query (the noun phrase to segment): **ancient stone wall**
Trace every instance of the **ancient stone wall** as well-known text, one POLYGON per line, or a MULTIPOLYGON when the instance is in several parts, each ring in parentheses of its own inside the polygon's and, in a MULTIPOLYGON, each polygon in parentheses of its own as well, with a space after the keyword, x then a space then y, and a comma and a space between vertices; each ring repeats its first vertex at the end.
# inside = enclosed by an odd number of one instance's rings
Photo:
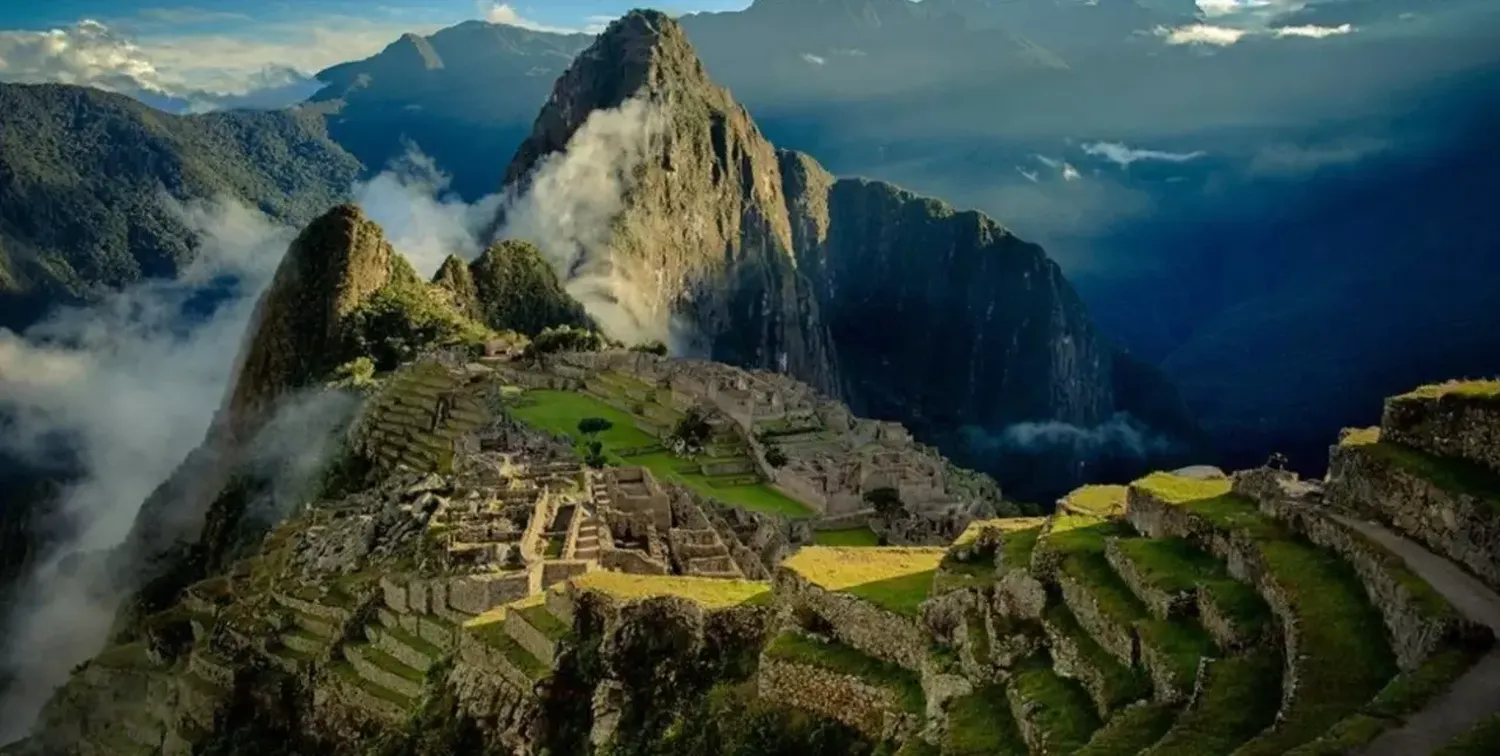
POLYGON ((831 625, 838 640, 869 655, 894 663, 911 670, 919 670, 927 652, 929 637, 918 621, 885 610, 851 595, 828 591, 812 583, 789 569, 779 569, 776 574, 774 584, 777 603, 794 609, 799 607, 813 612, 831 625))
POLYGON ((854 728, 870 737, 895 739, 914 729, 914 717, 901 711, 898 694, 887 688, 870 685, 857 677, 841 674, 816 667, 763 657, 757 676, 758 694, 763 698, 821 714, 854 728))
POLYGON ((1500 589, 1500 519, 1492 503, 1476 495, 1442 486, 1358 445, 1333 447, 1324 499, 1336 510, 1360 514, 1372 514, 1467 568, 1493 588, 1500 589))
POLYGON ((1493 472, 1500 473, 1500 398, 1492 396, 1472 396, 1455 392, 1433 397, 1407 395, 1390 398, 1385 402, 1381 425, 1383 440, 1418 449, 1438 456, 1465 459, 1484 466, 1493 472))

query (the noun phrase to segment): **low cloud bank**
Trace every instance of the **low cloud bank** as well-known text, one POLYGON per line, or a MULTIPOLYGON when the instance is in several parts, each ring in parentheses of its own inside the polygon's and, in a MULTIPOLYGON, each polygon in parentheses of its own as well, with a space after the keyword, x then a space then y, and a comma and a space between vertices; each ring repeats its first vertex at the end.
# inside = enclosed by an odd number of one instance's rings
POLYGON ((355 183, 351 194, 367 215, 381 226, 392 246, 406 258, 423 277, 431 279, 449 254, 465 260, 476 258, 488 244, 483 235, 501 205, 502 197, 497 193, 470 204, 449 190, 450 177, 414 144, 408 144, 406 154, 390 163, 385 170, 369 181, 355 183))

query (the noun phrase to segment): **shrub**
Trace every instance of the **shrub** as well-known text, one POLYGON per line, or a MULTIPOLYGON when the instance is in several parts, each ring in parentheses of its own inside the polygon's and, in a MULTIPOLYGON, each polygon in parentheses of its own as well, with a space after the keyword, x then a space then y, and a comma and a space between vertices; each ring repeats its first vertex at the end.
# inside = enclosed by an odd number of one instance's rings
POLYGON ((785 466, 788 461, 786 454, 777 446, 771 446, 766 450, 765 455, 766 462, 773 468, 780 468, 785 466))

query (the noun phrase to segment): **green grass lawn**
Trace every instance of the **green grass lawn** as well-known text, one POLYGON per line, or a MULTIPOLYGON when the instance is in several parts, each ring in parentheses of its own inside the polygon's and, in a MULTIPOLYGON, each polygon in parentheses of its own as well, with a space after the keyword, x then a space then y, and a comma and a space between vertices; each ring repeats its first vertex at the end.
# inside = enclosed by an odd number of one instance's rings
POLYGON ((949 706, 949 726, 946 739, 941 752, 944 756, 1027 756, 1028 750, 1017 728, 1002 686, 995 685, 977 689, 974 693, 954 700, 949 706))
POLYGON ((868 527, 857 527, 848 529, 815 531, 814 538, 817 545, 831 546, 868 547, 879 545, 879 536, 868 527))
POLYGON ((721 483, 743 476, 724 476, 721 480, 685 470, 693 464, 665 451, 623 458, 618 452, 659 445, 659 439, 637 427, 633 416, 593 396, 576 392, 552 390, 533 390, 525 393, 511 411, 516 418, 535 427, 569 436, 582 445, 587 439, 578 429, 578 422, 586 418, 603 418, 614 425, 593 437, 602 443, 606 458, 613 464, 642 466, 650 470, 658 479, 686 486, 701 494, 744 509, 796 517, 811 517, 814 513, 809 507, 763 483, 727 485, 721 483))

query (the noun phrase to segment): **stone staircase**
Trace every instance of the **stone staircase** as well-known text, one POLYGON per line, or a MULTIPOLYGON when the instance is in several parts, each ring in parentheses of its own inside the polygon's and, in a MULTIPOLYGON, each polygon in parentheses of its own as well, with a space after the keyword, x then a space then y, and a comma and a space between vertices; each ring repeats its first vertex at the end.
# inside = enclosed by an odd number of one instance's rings
POLYGON ((572 545, 572 552, 565 555, 568 559, 586 561, 596 561, 599 557, 600 546, 599 535, 600 521, 593 509, 583 508, 579 515, 582 520, 572 545))
POLYGON ((565 585, 499 608, 466 624, 459 638, 459 655, 464 662, 492 672, 520 691, 530 694, 538 682, 550 674, 573 625, 573 604, 565 585))

